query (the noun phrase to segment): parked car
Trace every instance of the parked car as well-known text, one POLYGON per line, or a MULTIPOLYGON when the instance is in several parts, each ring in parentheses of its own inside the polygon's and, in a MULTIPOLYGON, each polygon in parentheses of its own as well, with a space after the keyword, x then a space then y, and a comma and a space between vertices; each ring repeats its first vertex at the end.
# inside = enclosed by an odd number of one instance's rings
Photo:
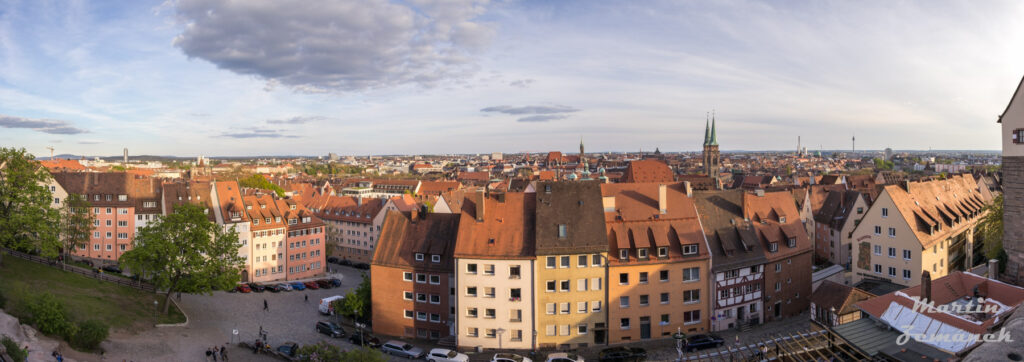
POLYGON ((282 291, 289 291, 293 290, 292 286, 288 283, 280 283, 276 285, 276 286, 280 287, 282 291))
POLYGON ((699 334, 687 337, 685 345, 685 349, 688 351, 693 351, 710 348, 718 347, 724 344, 724 340, 716 335, 710 334, 699 334))
POLYGON ((328 289, 334 286, 326 279, 320 279, 315 281, 318 286, 322 289, 328 289))
POLYGON ((334 301, 344 299, 344 296, 338 295, 322 298, 318 306, 318 310, 321 314, 326 315, 333 315, 335 312, 333 303, 334 301))
POLYGON ((368 333, 360 331, 356 331, 351 334, 348 339, 351 344, 358 345, 364 345, 371 348, 379 348, 381 344, 380 340, 368 333))
POLYGON ((308 281, 303 283, 307 289, 319 289, 319 288, 318 284, 314 281, 308 281))
POLYGON ((337 264, 339 263, 339 259, 336 257, 328 257, 327 260, 328 263, 337 264))
POLYGON ((351 261, 350 261, 346 259, 342 259, 337 263, 340 265, 346 266, 350 266, 352 265, 351 261))
POLYGON ((469 359, 468 355, 451 350, 447 349, 439 348, 434 348, 427 354, 426 358, 428 362, 465 362, 469 359))
POLYGON ((370 265, 366 263, 357 263, 353 264, 353 267, 357 269, 368 270, 370 269, 370 265))
POLYGON ((416 347, 404 342, 394 340, 390 340, 381 346, 381 351, 387 354, 413 359, 419 359, 425 355, 424 351, 420 348, 416 347))
POLYGON ((614 347, 610 348, 607 348, 600 351, 598 361, 603 362, 633 362, 646 361, 647 354, 645 349, 636 347, 631 348, 627 347, 614 347))
POLYGON ((253 291, 252 290, 248 285, 244 284, 238 284, 235 289, 237 292, 246 293, 250 293, 253 291))
POLYGON ((317 332, 333 337, 337 338, 341 338, 346 336, 346 334, 342 327, 336 323, 328 321, 321 321, 316 323, 316 328, 317 332))
POLYGON ((299 348, 298 344, 293 342, 288 342, 276 348, 276 352, 280 355, 285 357, 289 359, 294 359, 299 348))
POLYGON ((290 284, 294 291, 295 290, 304 290, 306 289, 305 285, 301 282, 292 282, 294 283, 290 283, 290 284))
POLYGON ((251 282, 247 285, 255 292, 264 292, 266 288, 266 287, 260 284, 253 282, 251 282))
POLYGON ((122 271, 117 265, 111 265, 106 265, 101 268, 102 270, 107 272, 119 274, 123 272, 122 271))
POLYGON ((548 354, 547 358, 545 362, 584 362, 584 358, 575 354, 560 352, 548 354))
POLYGON ((338 287, 342 286, 342 280, 337 278, 330 278, 332 279, 328 279, 328 281, 332 286, 333 287, 338 287))
POLYGON ((526 357, 517 354, 507 353, 498 353, 492 356, 491 362, 532 362, 532 360, 526 357))
POLYGON ((271 292, 276 293, 283 291, 284 291, 283 287, 279 284, 273 284, 275 285, 270 285, 266 286, 266 290, 271 292))

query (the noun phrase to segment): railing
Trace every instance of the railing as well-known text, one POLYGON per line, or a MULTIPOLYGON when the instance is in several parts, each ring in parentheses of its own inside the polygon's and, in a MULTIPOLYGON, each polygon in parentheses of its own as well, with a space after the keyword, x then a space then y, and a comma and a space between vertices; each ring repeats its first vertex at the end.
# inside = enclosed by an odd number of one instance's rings
MULTIPOLYGON (((155 293, 156 289, 153 285, 123 277, 106 274, 90 269, 68 264, 65 264, 62 269, 71 272, 99 280, 110 282, 124 286, 155 293)), ((5 248, 0 248, 7 255, 57 268, 62 268, 55 260, 53 260, 5 248)))

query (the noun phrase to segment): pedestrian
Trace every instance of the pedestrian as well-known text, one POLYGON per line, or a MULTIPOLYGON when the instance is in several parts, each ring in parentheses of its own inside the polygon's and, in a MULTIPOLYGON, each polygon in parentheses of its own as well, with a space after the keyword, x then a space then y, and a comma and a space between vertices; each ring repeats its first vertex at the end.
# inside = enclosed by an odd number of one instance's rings
POLYGON ((210 349, 208 348, 206 351, 206 360, 209 361, 211 357, 212 353, 210 349))
POLYGON ((222 346, 220 348, 221 359, 225 362, 229 360, 228 359, 226 351, 226 347, 222 346))
POLYGON ((308 294, 307 294, 303 297, 305 298, 305 302, 308 303, 308 294))
POLYGON ((217 360, 218 348, 215 346, 211 348, 211 355, 214 362, 218 361, 217 360))
POLYGON ((268 311, 268 304, 266 299, 264 299, 264 311, 268 311))

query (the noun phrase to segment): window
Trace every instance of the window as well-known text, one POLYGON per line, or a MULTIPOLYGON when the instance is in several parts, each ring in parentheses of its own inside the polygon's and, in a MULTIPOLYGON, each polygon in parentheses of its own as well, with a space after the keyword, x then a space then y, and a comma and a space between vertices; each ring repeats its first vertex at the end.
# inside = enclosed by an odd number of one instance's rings
POLYGON ((777 263, 775 266, 775 272, 778 273, 782 271, 781 263, 777 263))
MULTIPOLYGON (((404 317, 408 319, 412 319, 414 316, 414 312, 409 310, 404 310, 404 317)), ((257 276, 259 271, 257 269, 257 276)))
POLYGON ((466 268, 466 272, 469 274, 476 274, 477 272, 477 264, 467 264, 466 268))
POLYGON ((417 293, 416 296, 416 301, 422 303, 426 303, 427 301, 427 295, 423 293, 417 293))
POLYGON ((570 303, 566 302, 564 302, 559 304, 559 314, 570 314, 570 303))
POLYGON ((588 279, 581 279, 577 280, 577 291, 587 291, 588 289, 588 279))
POLYGON ((668 304, 669 302, 669 293, 661 293, 660 296, 660 303, 663 304, 668 304))
POLYGON ((874 229, 874 234, 877 235, 881 235, 881 226, 875 226, 874 229))
POLYGON ((466 295, 474 297, 477 296, 477 288, 475 287, 467 287, 466 290, 466 295))
POLYGON ((555 268, 556 266, 556 257, 552 256, 548 256, 546 259, 546 267, 549 268, 555 268))
POLYGON ((426 321, 427 319, 427 313, 423 312, 417 312, 417 318, 415 319, 422 321, 426 321))
POLYGON ((430 275, 429 280, 430 280, 430 284, 435 285, 439 285, 440 283, 440 276, 438 275, 430 275))
POLYGON ((911 260, 912 258, 911 251, 906 249, 904 249, 903 252, 903 258, 906 260, 911 260))
POLYGON ((549 292, 555 292, 556 290, 556 282, 553 280, 548 280, 546 283, 546 291, 549 292))
POLYGON ((863 207, 858 207, 856 210, 858 215, 863 213, 863 207))
POLYGON ((796 238, 789 238, 787 241, 787 246, 791 248, 795 248, 796 246, 796 238))
POLYGON ((424 259, 424 254, 420 253, 415 253, 415 260, 418 261, 423 261, 424 259))
POLYGON ((629 278, 628 273, 620 273, 619 276, 620 281, 619 282, 620 285, 628 285, 629 283, 629 278))
POLYGON ((896 248, 893 247, 889 247, 888 250, 888 257, 893 258, 897 257, 896 256, 896 248))
POLYGON ((647 259, 648 257, 648 249, 646 248, 641 248, 637 250, 638 258, 641 259, 647 259))
POLYGON ((684 312, 684 325, 696 324, 700 322, 700 310, 693 310, 695 311, 690 311, 684 312))
POLYGON ((623 296, 619 298, 620 300, 620 307, 625 308, 630 306, 630 301, 628 296, 623 296))
POLYGON ((592 312, 600 312, 601 310, 601 301, 593 301, 591 302, 592 312))
POLYGON ((700 279, 699 267, 689 268, 683 269, 683 282, 690 282, 699 281, 700 279))
POLYGON ((641 306, 645 306, 649 305, 649 296, 647 295, 640 295, 639 300, 639 302, 641 306))
POLYGON ((622 260, 628 260, 629 256, 629 250, 627 249, 619 249, 619 259, 622 260))
POLYGON ((425 274, 416 274, 416 279, 417 283, 426 283, 427 281, 427 275, 425 274))
POLYGON ((642 272, 640 273, 639 274, 639 283, 643 284, 647 284, 648 282, 648 272, 642 272))
POLYGON ((667 270, 663 270, 659 271, 659 278, 661 282, 667 282, 669 279, 669 271, 667 270))
POLYGON ((570 266, 570 257, 568 256, 561 256, 560 259, 560 268, 569 268, 570 266))
POLYGON ((485 332, 485 337, 488 338, 495 338, 496 336, 496 330, 494 329, 486 329, 485 332))
POLYGON ((513 309, 511 310, 510 311, 510 322, 521 322, 522 320, 522 310, 520 309, 513 309))
POLYGON ((587 302, 578 302, 578 313, 583 314, 587 313, 589 311, 587 302))
POLYGON ((546 313, 550 315, 551 315, 555 314, 556 308, 556 304, 554 303, 547 303, 546 306, 546 313))
POLYGON ((491 319, 497 318, 496 317, 496 313, 495 309, 490 308, 486 308, 488 309, 485 309, 485 314, 484 318, 491 319))
POLYGON ((592 266, 601 266, 601 255, 599 254, 594 254, 591 256, 592 262, 592 266))
POLYGON ((620 328, 623 329, 630 329, 630 319, 628 318, 621 318, 620 321, 620 328))
POLYGON ((904 269, 903 272, 903 279, 908 280, 911 278, 911 274, 910 270, 904 269))
POLYGON ((440 263, 441 259, 440 260, 440 255, 431 255, 431 261, 435 263, 440 263))
POLYGON ((588 333, 588 328, 587 324, 579 324, 578 326, 577 333, 580 335, 584 335, 588 333))
POLYGON ((881 274, 882 272, 882 266, 879 264, 874 264, 874 272, 877 273, 881 274))
POLYGON ((403 299, 406 300, 412 300, 413 298, 413 293, 408 291, 404 291, 406 292, 403 292, 403 299))
POLYGON ((560 281, 560 291, 563 292, 568 292, 570 289, 570 284, 569 280, 564 280, 560 281))
POLYGON ((685 290, 683 293, 683 300, 685 304, 698 303, 700 300, 700 289, 694 289, 692 290, 685 290))
POLYGON ((54 204, 59 204, 60 202, 60 198, 54 198, 53 201, 54 204))
POLYGON ((126 227, 128 226, 128 222, 125 220, 119 220, 117 223, 118 226, 121 227, 126 227))
POLYGON ((772 243, 769 243, 769 251, 772 252, 777 252, 778 250, 778 243, 774 242, 770 242, 772 243))
POLYGON ((693 255, 698 253, 698 244, 684 244, 686 245, 682 245, 682 251, 684 255, 693 255))
POLYGON ((496 296, 494 287, 485 287, 484 290, 484 296, 488 298, 493 298, 496 296))
POLYGON ((896 275, 896 268, 892 267, 888 267, 888 275, 892 277, 895 277, 896 275))
POLYGON ((510 266, 509 273, 509 278, 512 279, 520 279, 521 277, 521 267, 517 265, 518 266, 510 266))
POLYGON ((554 325, 547 325, 546 328, 546 335, 549 336, 554 336, 556 332, 556 326, 554 325))
POLYGON ((781 289, 781 282, 776 282, 775 287, 775 291, 780 291, 781 289))
POLYGON ((873 248, 874 254, 877 255, 881 255, 882 253, 882 249, 881 245, 874 245, 873 248))
POLYGON ((485 264, 483 274, 486 275, 495 275, 495 265, 491 264, 485 264))
POLYGON ((881 211, 882 217, 884 218, 888 216, 888 209, 886 208, 882 208, 881 211))
POLYGON ((558 227, 558 237, 561 238, 566 238, 567 236, 567 231, 566 224, 559 224, 558 227))
POLYGON ((592 278, 591 281, 591 289, 595 291, 597 291, 601 290, 602 286, 602 278, 598 277, 596 278, 592 278))
POLYGON ((478 328, 472 327, 471 328, 467 328, 467 336, 472 337, 478 337, 478 328))
POLYGON ((888 236, 891 237, 895 237, 896 235, 896 230, 897 229, 889 227, 891 228, 888 228, 888 236))
POLYGON ((659 258, 663 258, 668 257, 668 248, 666 247, 658 247, 657 250, 658 256, 659 258))

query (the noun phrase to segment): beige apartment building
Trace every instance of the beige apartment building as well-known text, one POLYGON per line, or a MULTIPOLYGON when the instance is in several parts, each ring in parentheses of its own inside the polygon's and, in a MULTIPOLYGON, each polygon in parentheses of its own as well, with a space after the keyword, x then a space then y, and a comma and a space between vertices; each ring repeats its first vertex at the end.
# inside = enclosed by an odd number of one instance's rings
POLYGON ((596 182, 581 181, 572 183, 558 182, 539 182, 536 188, 536 260, 534 264, 536 296, 536 324, 538 348, 554 348, 565 349, 607 344, 608 330, 607 309, 603 302, 607 300, 607 260, 608 242, 604 232, 604 217, 600 184, 596 182))
POLYGON ((884 188, 853 232, 853 279, 854 285, 866 279, 885 281, 910 287, 919 284, 922 272, 928 270, 933 278, 939 278, 954 270, 970 268, 975 248, 975 231, 983 215, 983 209, 990 201, 979 192, 977 183, 971 175, 955 175, 947 179, 919 182, 904 181, 897 185, 889 185, 884 188))
POLYGON ((533 299, 535 205, 535 194, 515 193, 485 195, 481 192, 466 200, 461 217, 454 255, 456 259, 456 289, 457 345, 461 347, 478 347, 488 349, 522 349, 527 350, 535 348, 533 299))

